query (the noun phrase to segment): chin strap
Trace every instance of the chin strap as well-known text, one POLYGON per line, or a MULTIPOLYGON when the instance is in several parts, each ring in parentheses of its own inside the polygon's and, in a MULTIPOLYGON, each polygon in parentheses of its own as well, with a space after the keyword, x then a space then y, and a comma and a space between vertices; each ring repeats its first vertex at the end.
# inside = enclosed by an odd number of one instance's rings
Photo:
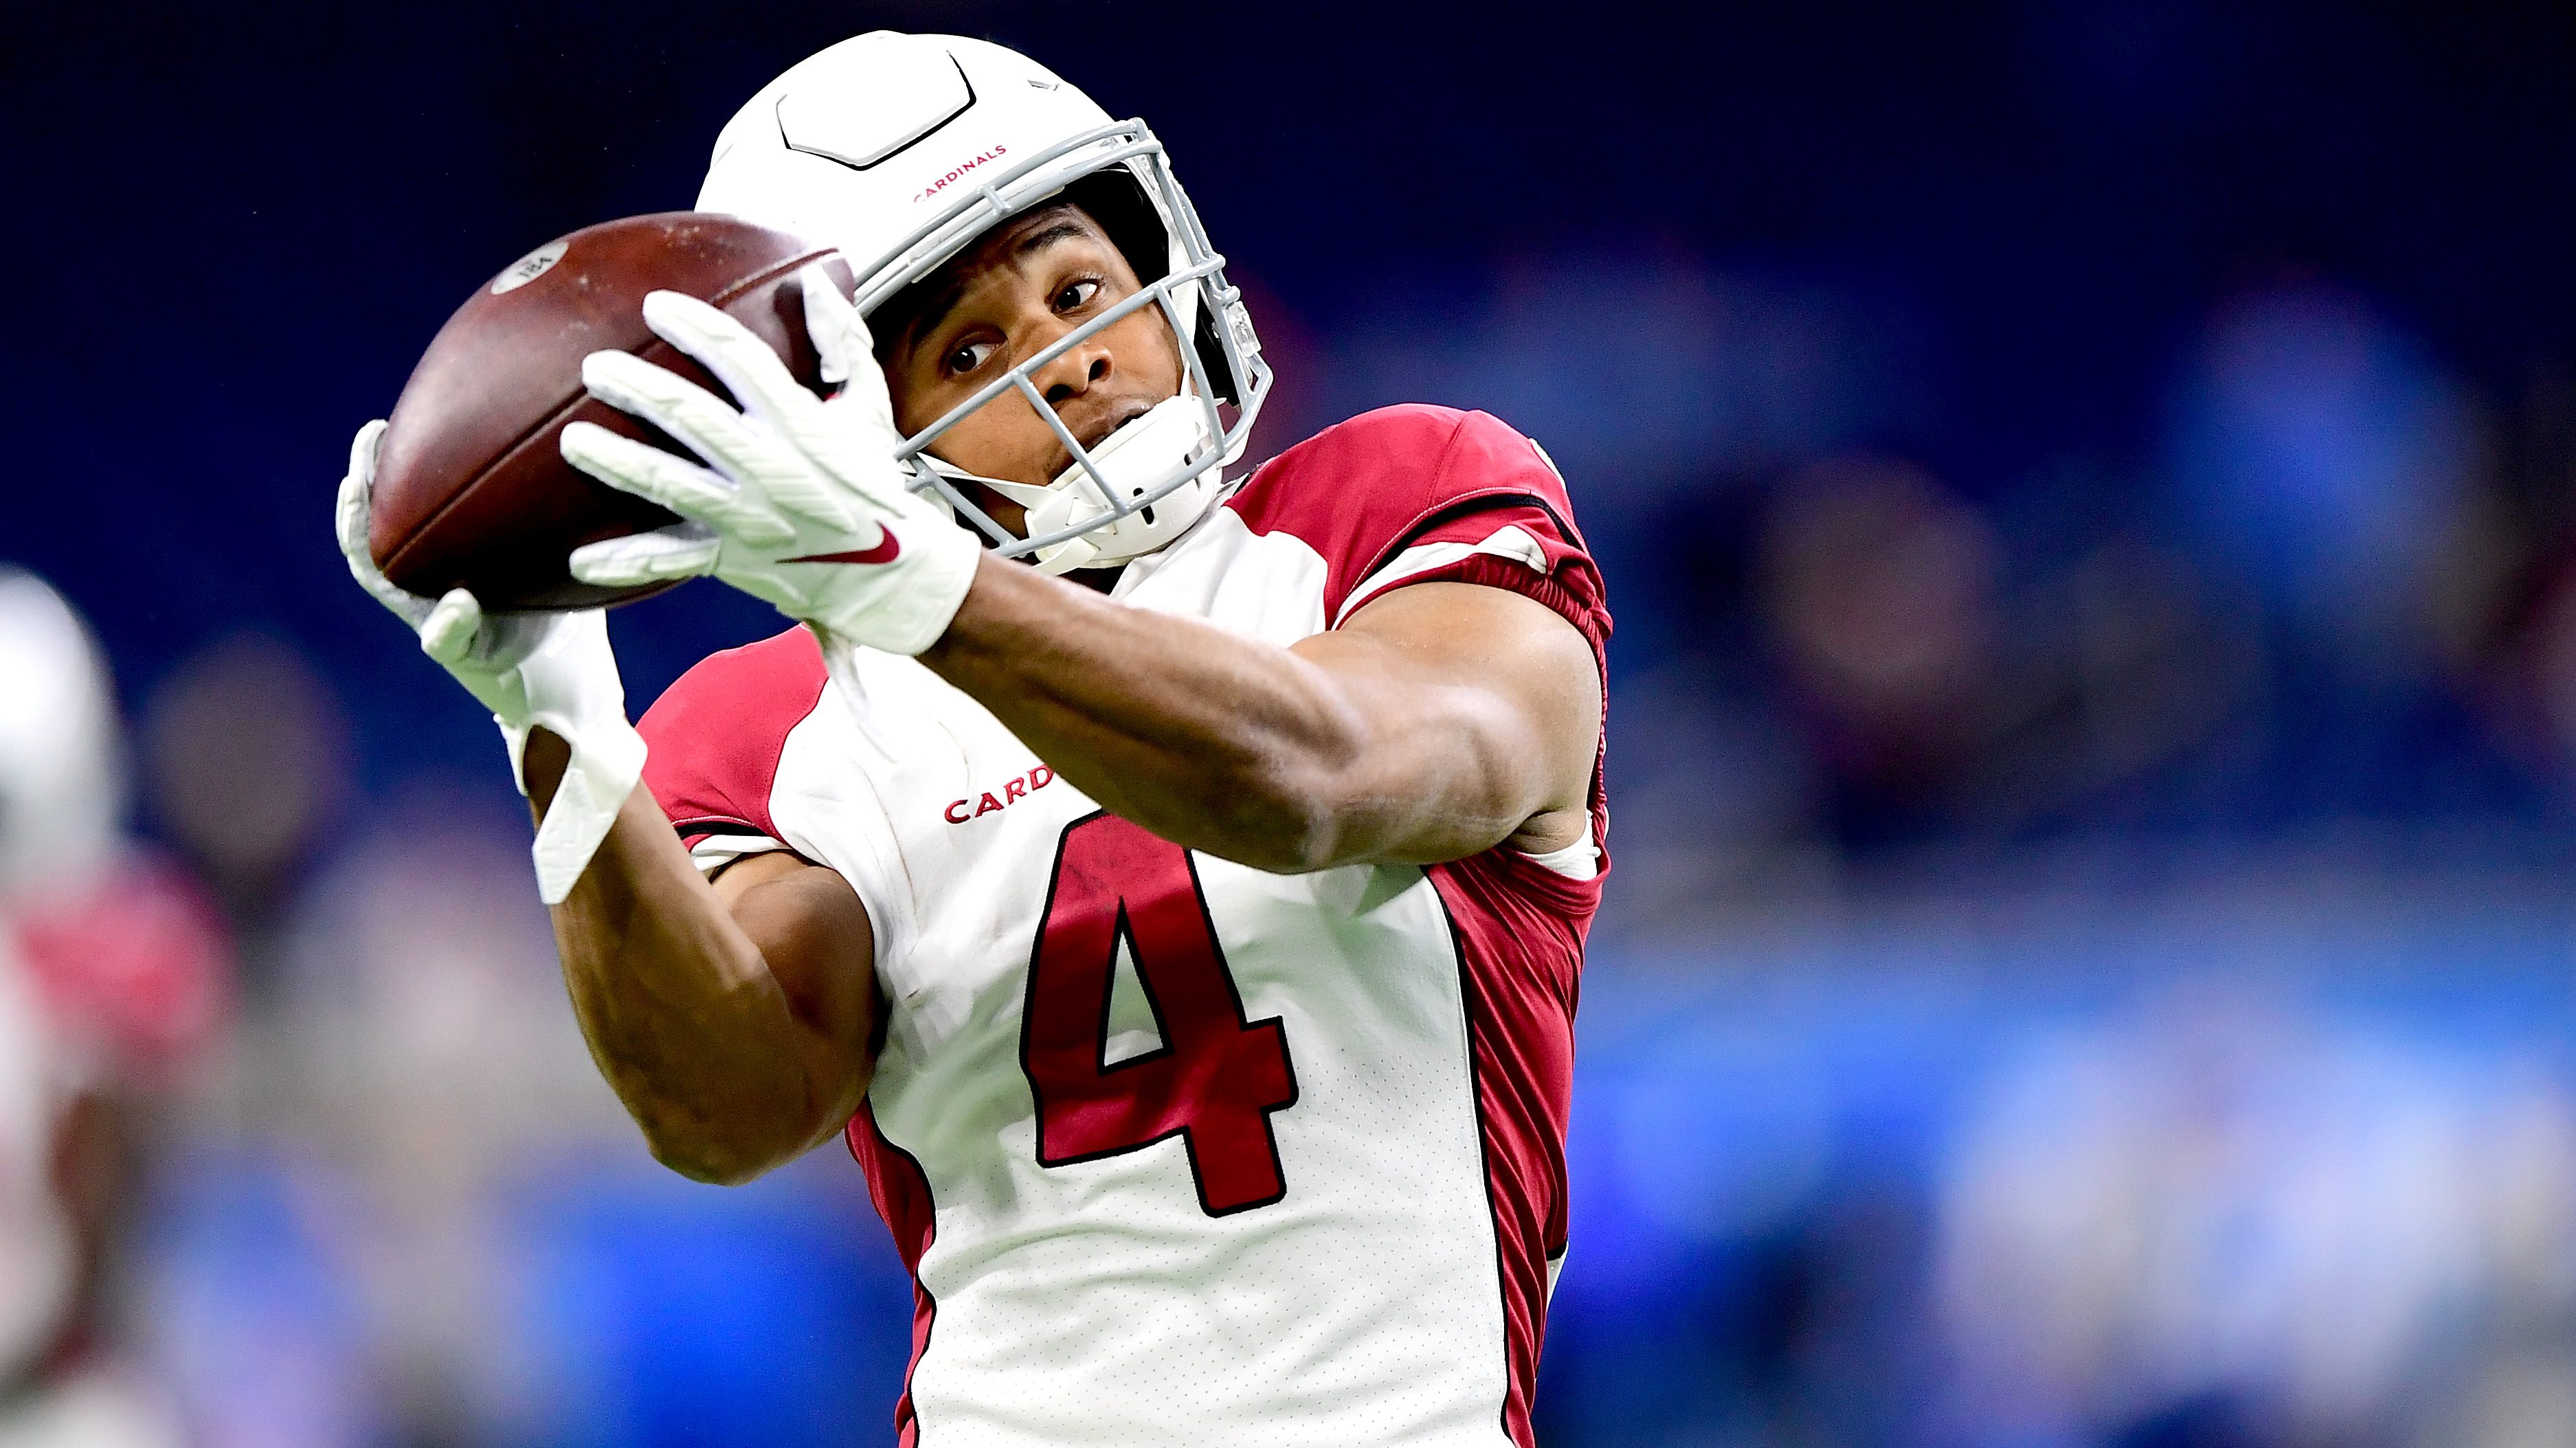
MULTIPOLYGON (((1090 451, 1091 461, 1114 492, 1136 490, 1159 480, 1210 442, 1205 404, 1187 388, 1119 428, 1090 451)), ((933 469, 949 478, 974 481, 1027 508, 1026 536, 1039 536, 1065 528, 1085 515, 1107 511, 1113 506, 1092 473, 1077 459, 1047 485, 1030 485, 972 474, 925 453, 933 469)), ((1052 576, 1087 567, 1114 567, 1170 541, 1170 530, 1147 528, 1125 548, 1113 537, 1134 514, 1128 514, 1093 531, 1038 550, 1033 561, 1038 572, 1052 576)), ((1186 484, 1158 502, 1186 506, 1180 497, 1196 484, 1186 484)), ((1220 468, 1226 459, 1210 456, 1208 469, 1220 468)))

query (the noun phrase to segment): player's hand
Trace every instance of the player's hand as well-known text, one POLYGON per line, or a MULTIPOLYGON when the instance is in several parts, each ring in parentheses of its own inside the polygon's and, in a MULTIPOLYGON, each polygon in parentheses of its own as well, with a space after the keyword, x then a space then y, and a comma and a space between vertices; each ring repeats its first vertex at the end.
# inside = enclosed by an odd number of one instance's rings
POLYGON ((865 322, 818 265, 802 274, 806 312, 827 380, 845 383, 828 403, 799 384, 766 342, 714 306, 672 291, 655 291, 643 302, 643 317, 654 332, 705 366, 742 404, 740 410, 679 376, 625 352, 601 350, 586 358, 582 375, 591 394, 663 430, 705 459, 705 466, 581 422, 564 429, 560 451, 574 466, 612 486, 657 502, 688 521, 659 531, 590 544, 573 552, 570 571, 585 582, 618 587, 710 574, 842 639, 895 653, 918 654, 944 633, 967 592, 983 548, 942 506, 911 492, 883 375, 873 361, 865 322))
POLYGON ((524 752, 529 730, 542 726, 570 746, 571 760, 539 827, 533 851, 541 895, 549 905, 563 901, 641 777, 646 745, 626 718, 622 686, 600 609, 553 613, 485 613, 471 592, 460 587, 435 600, 398 588, 374 564, 368 542, 374 469, 384 421, 372 421, 357 433, 337 499, 336 526, 341 550, 357 582, 418 634, 422 648, 492 712, 506 739, 514 777, 525 795, 524 752))

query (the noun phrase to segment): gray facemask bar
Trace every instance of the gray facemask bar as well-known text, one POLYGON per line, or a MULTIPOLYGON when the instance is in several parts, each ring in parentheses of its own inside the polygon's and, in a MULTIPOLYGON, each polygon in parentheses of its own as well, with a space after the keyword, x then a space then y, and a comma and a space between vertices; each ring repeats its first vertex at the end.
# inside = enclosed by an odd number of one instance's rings
POLYGON ((1223 281, 1224 257, 1214 252, 1158 141, 1140 120, 1131 119, 1077 134, 1019 163, 963 197, 894 248, 894 255, 912 254, 911 262, 867 279, 855 300, 863 315, 942 265, 992 226, 1062 190, 1073 179, 1141 161, 1157 210, 1183 251, 1182 264, 1030 357, 907 440, 896 454, 913 472, 912 490, 935 493, 992 539, 1000 556, 1020 556, 1082 535, 1152 505, 1237 454, 1246 441, 1272 376, 1240 305, 1240 292, 1223 281), (1121 494, 1040 393, 1030 374, 1149 304, 1160 307, 1173 334, 1190 383, 1205 412, 1209 443, 1141 489, 1121 494), (964 496, 925 451, 940 435, 1006 390, 1018 390, 1091 480, 1105 509, 1057 530, 1027 539, 1016 538, 964 496), (1239 399, 1235 423, 1228 429, 1218 409, 1218 392, 1176 292, 1195 286, 1239 399), (1077 167, 1049 167, 1088 147, 1102 150, 1077 167), (936 236, 942 243, 915 251, 936 236))

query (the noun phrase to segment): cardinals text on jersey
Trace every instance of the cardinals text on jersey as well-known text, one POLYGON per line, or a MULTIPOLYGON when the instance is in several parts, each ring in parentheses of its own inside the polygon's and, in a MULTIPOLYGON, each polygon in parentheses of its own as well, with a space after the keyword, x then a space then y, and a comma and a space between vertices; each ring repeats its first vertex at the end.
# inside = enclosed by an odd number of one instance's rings
MULTIPOLYGON (((898 1420, 905 1445, 1532 1444, 1529 1409, 1552 1266, 1566 1245, 1564 1146, 1582 941, 1599 896, 1597 871, 1499 848, 1432 867, 1358 865, 1283 877, 1179 848, 1098 809, 975 703, 910 658, 859 650, 832 688, 814 636, 801 629, 706 660, 645 716, 648 785, 703 864, 785 846, 846 876, 873 920, 884 1039, 871 1089, 848 1137, 918 1287, 913 1363, 898 1420)), ((1562 483, 1533 443, 1487 415, 1414 405, 1363 415, 1275 458, 1175 544, 1126 566, 1114 594, 1135 607, 1200 618, 1283 647, 1330 628, 1387 588, 1440 579, 1507 588, 1547 604, 1601 649, 1610 620, 1562 483)), ((1591 839, 1607 835, 1596 766, 1591 839)))

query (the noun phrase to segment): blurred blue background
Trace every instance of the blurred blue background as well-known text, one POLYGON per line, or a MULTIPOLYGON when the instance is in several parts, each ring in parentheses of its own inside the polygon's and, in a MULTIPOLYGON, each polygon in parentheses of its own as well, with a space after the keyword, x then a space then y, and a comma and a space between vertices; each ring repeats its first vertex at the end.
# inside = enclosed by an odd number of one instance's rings
MULTIPOLYGON (((156 1104, 121 1320, 200 1441, 227 1445, 885 1442, 908 1333, 908 1291, 855 1170, 831 1151, 738 1192, 693 1187, 652 1167, 580 1051, 526 878, 525 828, 487 721, 346 578, 325 522, 351 430, 386 409, 439 321, 493 267, 579 224, 689 204, 716 128, 768 76, 831 40, 877 26, 976 33, 1019 47, 1163 135, 1280 369, 1258 454, 1389 400, 1483 406, 1541 440, 1562 465, 1613 592, 1612 874, 1580 1017, 1572 1250, 1552 1316, 1539 1416, 1546 1443, 2121 1448, 2576 1445, 2576 197, 2576 18, 2511 6, 2143 3, 1676 7, 1314 3, 1250 8, 1041 0, 754 7, 466 1, 427 7, 56 7, 17 17, 0 65, 12 223, 0 560, 43 574, 91 621, 131 728, 137 847, 185 865, 222 913, 241 979, 232 1026, 156 1104)), ((619 612, 612 626, 637 707, 703 654, 775 630, 762 606, 703 583, 619 612)))

